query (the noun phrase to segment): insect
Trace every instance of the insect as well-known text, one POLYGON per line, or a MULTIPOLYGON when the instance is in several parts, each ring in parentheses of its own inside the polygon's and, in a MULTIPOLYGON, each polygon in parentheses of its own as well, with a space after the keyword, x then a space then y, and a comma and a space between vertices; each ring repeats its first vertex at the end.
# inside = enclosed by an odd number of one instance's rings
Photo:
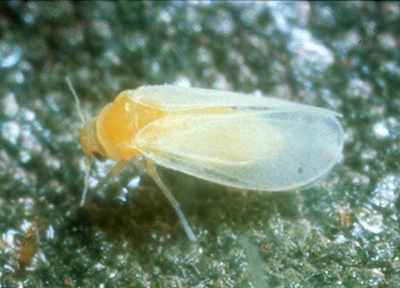
POLYGON ((110 177, 119 173, 133 158, 144 156, 147 162, 147 171, 174 207, 190 239, 196 240, 177 202, 157 174, 156 165, 167 167, 206 180, 228 186, 244 189, 266 191, 278 191, 293 190, 310 185, 322 177, 334 166, 341 154, 344 138, 342 127, 337 118, 342 116, 335 112, 320 108, 308 106, 274 98, 260 97, 232 92, 195 88, 186 88, 167 85, 147 86, 121 92, 113 102, 105 106, 98 116, 91 119, 83 127, 80 138, 83 151, 90 158, 94 157, 101 161, 109 159, 118 162, 100 182, 97 188, 107 182, 110 177))

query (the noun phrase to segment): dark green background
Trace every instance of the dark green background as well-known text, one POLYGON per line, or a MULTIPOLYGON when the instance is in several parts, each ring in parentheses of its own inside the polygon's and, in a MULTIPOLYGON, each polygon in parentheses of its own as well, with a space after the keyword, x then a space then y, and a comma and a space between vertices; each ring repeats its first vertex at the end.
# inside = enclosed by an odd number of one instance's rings
MULTIPOLYGON (((215 2, 209 3, 181 2, 32 2, 14 1, 0 5, 0 287, 341 287, 400 287, 399 185, 400 39, 400 5, 396 2, 295 2, 215 2), (258 90, 264 94, 338 111, 346 134, 343 158, 320 184, 300 192, 268 193, 235 190, 160 168, 161 175, 178 200, 199 241, 193 244, 188 239, 171 207, 144 169, 143 161, 135 161, 101 191, 91 197, 83 208, 79 207, 84 178, 84 156, 78 140, 82 124, 78 116, 73 98, 64 80, 65 75, 70 77, 79 96, 86 116, 95 115, 122 90, 146 84, 188 84, 192 86, 251 93, 258 90), (22 270, 19 259, 22 241, 39 247, 30 264, 22 270)), ((91 186, 108 171, 112 163, 96 165, 92 172, 91 186)))

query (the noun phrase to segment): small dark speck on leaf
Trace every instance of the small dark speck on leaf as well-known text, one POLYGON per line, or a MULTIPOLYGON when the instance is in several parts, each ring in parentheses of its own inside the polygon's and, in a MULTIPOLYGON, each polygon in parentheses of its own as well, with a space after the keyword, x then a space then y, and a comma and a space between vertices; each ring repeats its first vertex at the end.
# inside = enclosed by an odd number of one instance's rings
POLYGON ((269 252, 270 248, 268 244, 262 244, 261 247, 262 252, 267 253, 269 252))

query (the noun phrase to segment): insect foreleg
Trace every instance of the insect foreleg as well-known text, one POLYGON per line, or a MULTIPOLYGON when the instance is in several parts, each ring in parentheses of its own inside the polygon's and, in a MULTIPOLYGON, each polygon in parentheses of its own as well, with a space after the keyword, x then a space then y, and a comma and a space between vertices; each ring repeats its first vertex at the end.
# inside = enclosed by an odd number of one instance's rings
MULTIPOLYGON (((121 160, 113 167, 111 169, 109 173, 101 179, 94 189, 93 193, 97 192, 99 188, 101 188, 104 184, 108 182, 108 180, 114 176, 115 176, 130 162, 126 160, 121 160)), ((84 206, 84 204, 89 184, 89 180, 90 166, 92 162, 92 158, 87 158, 86 162, 87 166, 87 167, 85 175, 85 184, 83 193, 82 198, 80 204, 80 206, 84 206)))
POLYGON ((147 158, 146 157, 147 163, 147 171, 148 173, 153 179, 164 194, 171 204, 177 213, 188 236, 191 241, 195 242, 196 238, 189 225, 182 211, 181 211, 179 203, 177 201, 162 181, 158 174, 157 175, 156 167, 153 161, 147 158))
POLYGON ((124 159, 120 161, 113 167, 112 167, 108 174, 101 179, 94 189, 94 192, 97 192, 99 188, 100 188, 106 183, 113 177, 119 174, 119 172, 130 162, 124 159))
POLYGON ((86 167, 85 171, 84 188, 82 195, 81 202, 80 201, 80 206, 83 207, 84 205, 85 200, 87 192, 89 187, 89 182, 90 172, 92 161, 93 163, 92 157, 86 157, 85 161, 86 167))

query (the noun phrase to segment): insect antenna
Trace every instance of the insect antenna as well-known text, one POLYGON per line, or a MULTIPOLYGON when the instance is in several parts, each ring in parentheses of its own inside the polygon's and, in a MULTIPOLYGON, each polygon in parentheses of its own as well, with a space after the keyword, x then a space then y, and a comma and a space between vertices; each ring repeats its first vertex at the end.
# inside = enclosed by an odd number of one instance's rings
MULTIPOLYGON (((84 183, 84 187, 80 204, 81 207, 84 206, 86 195, 88 191, 89 187, 89 182, 90 172, 92 161, 93 163, 92 157, 86 157, 85 161, 86 167, 85 172, 84 183)), ((74 96, 75 100, 76 107, 80 118, 83 124, 87 123, 86 122, 82 112, 80 101, 74 88, 68 76, 65 79, 69 88, 74 96)))
POLYGON ((84 124, 88 121, 84 118, 82 111, 80 101, 74 88, 71 81, 70 80, 68 76, 64 78, 65 79, 69 88, 71 91, 75 99, 76 107, 80 118, 83 124, 84 124))

